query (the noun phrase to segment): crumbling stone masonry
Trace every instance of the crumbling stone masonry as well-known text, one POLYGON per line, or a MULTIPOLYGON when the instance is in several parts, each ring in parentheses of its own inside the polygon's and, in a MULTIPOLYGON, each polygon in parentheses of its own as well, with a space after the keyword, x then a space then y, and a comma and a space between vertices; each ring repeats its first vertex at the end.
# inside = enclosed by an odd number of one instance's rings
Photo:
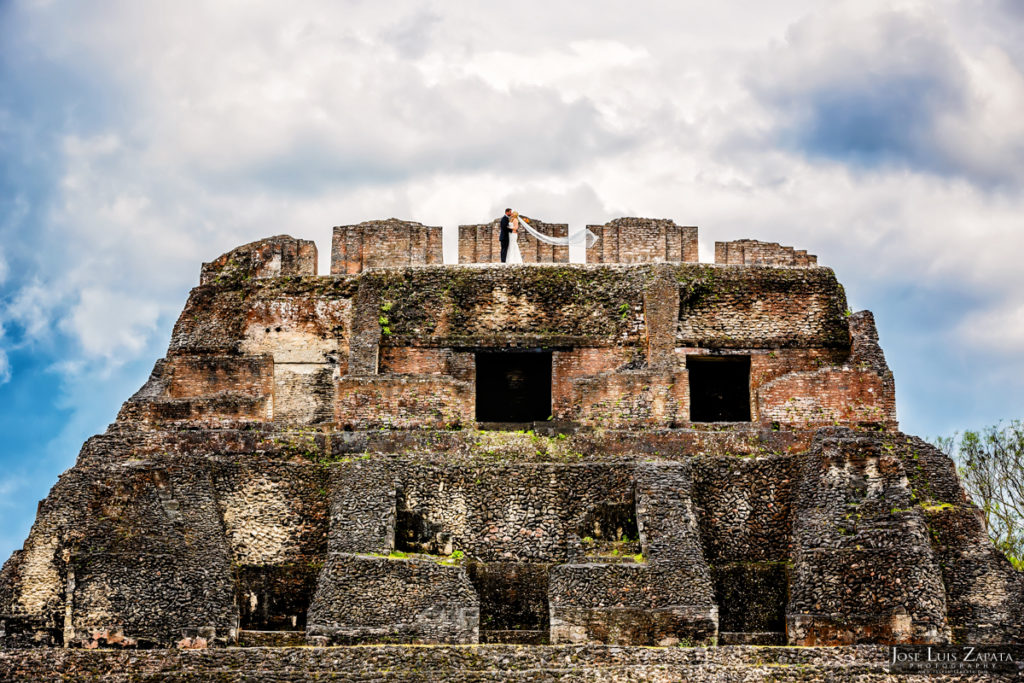
MULTIPOLYGON (((620 219, 600 233, 633 263, 564 264, 558 252, 537 250, 523 266, 436 266, 438 230, 393 220, 335 229, 331 276, 318 277, 313 243, 280 236, 242 246, 207 264, 173 331, 167 354, 105 432, 91 438, 42 503, 29 537, 0 570, 0 647, 214 647, 258 644, 481 643, 551 644, 592 657, 591 645, 843 645, 893 643, 1020 643, 1024 638, 1024 580, 987 540, 980 513, 965 497, 950 460, 933 446, 898 432, 894 386, 870 312, 851 313, 833 272, 812 262, 696 264, 696 231, 665 221, 620 219), (656 253, 638 249, 656 233, 656 253)), ((467 260, 493 263, 490 225, 467 260)), ((3 654, 2 662, 32 670, 34 659, 3 654)), ((478 226, 461 226, 463 246, 481 234, 478 226)))
POLYGON ((392 218, 380 221, 370 221, 354 225, 335 227, 333 231, 331 269, 331 275, 357 274, 370 268, 405 266, 442 263, 442 228, 392 218))
POLYGON ((600 239, 587 253, 587 262, 600 263, 642 263, 683 262, 698 263, 698 228, 690 226, 678 226, 670 219, 631 218, 616 219, 604 225, 590 225, 586 227, 600 239))
POLYGON ((742 265, 805 266, 817 266, 817 256, 808 254, 805 250, 795 250, 794 248, 773 243, 745 239, 728 242, 715 242, 715 264, 742 265))

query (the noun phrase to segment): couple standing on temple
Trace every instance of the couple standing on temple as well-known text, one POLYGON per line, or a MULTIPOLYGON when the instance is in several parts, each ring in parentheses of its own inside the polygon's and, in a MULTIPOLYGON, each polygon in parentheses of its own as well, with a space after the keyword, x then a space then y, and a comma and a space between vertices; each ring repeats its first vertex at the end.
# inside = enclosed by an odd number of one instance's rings
POLYGON ((597 240, 597 236, 588 229, 576 233, 570 237, 555 238, 541 233, 530 226, 528 221, 510 208, 506 208, 503 216, 500 221, 500 229, 499 240, 501 248, 500 257, 502 263, 519 264, 524 263, 518 243, 518 235, 520 227, 539 241, 547 244, 559 246, 567 246, 571 243, 578 243, 589 249, 597 240))
POLYGON ((503 216, 500 222, 500 229, 499 240, 501 248, 500 256, 502 263, 520 264, 524 263, 518 243, 518 234, 519 228, 522 224, 520 220, 518 212, 514 211, 510 208, 506 208, 503 216), (514 235, 515 239, 510 242, 510 237, 514 235))

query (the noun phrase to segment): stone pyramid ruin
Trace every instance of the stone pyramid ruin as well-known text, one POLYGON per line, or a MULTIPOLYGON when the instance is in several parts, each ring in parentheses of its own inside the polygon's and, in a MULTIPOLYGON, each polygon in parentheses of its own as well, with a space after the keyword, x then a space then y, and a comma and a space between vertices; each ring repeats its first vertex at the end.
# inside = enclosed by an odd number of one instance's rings
MULTIPOLYGON (((141 650, 173 651, 175 666, 243 669, 275 647, 376 644, 379 659, 415 680, 411 658, 435 673, 470 655, 459 649, 412 651, 402 645, 486 644, 473 655, 502 670, 568 667, 566 656, 612 681, 624 660, 676 674, 688 666, 754 666, 750 650, 725 646, 847 646, 792 660, 822 671, 863 647, 895 643, 1020 643, 1024 638, 1024 580, 988 540, 981 513, 966 497, 948 456, 898 428, 894 384, 869 311, 852 313, 833 272, 804 251, 751 240, 715 244, 715 263, 697 263, 697 229, 662 220, 625 218, 589 228, 600 238, 584 264, 568 264, 568 249, 522 238, 524 266, 499 265, 495 224, 459 226, 459 265, 443 265, 440 228, 392 219, 334 228, 330 275, 318 276, 315 244, 283 235, 243 245, 206 264, 175 326, 166 355, 104 433, 92 438, 42 502, 30 535, 0 571, 0 675, 83 665, 90 649, 98 671, 160 666, 141 650)), ((359 670, 363 649, 291 649, 311 671, 359 670)), ((567 225, 532 222, 550 235, 567 235, 567 225)))

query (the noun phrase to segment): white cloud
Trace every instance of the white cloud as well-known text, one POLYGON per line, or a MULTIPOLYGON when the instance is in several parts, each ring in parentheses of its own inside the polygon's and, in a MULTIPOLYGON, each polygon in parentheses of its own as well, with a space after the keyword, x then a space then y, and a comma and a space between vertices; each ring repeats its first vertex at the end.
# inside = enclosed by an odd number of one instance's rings
POLYGON ((45 338, 52 322, 53 310, 59 299, 52 288, 48 287, 37 280, 21 285, 3 311, 4 318, 17 324, 23 328, 27 337, 31 340, 41 340, 45 338))
MULTIPOLYGON (((11 378, 11 369, 8 355, 4 349, 0 349, 0 385, 8 382, 11 378)), ((2 340, 1 336, 0 340, 2 340)))
POLYGON ((82 291, 79 300, 61 322, 61 329, 78 339, 86 356, 103 357, 114 361, 127 354, 130 358, 145 348, 149 336, 155 330, 159 312, 158 304, 119 292, 115 292, 100 288, 92 287, 82 291))
POLYGON ((965 317, 956 330, 955 338, 962 340, 975 347, 988 351, 1019 353, 1024 346, 1024 300, 1003 301, 990 308, 974 312, 965 317))

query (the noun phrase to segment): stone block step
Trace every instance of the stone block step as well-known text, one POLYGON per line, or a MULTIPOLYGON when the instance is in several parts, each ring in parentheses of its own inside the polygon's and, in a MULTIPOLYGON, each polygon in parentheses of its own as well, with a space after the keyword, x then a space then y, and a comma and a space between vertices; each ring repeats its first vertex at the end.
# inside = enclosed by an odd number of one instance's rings
POLYGON ((306 645, 306 636, 305 631, 273 631, 239 630, 238 635, 237 647, 290 647, 306 645))
POLYGON ((720 631, 718 635, 718 645, 754 645, 781 646, 786 644, 786 637, 784 632, 722 632, 720 631))
POLYGON ((520 630, 480 630, 479 635, 481 643, 521 644, 530 645, 546 645, 549 641, 549 630, 520 630))

